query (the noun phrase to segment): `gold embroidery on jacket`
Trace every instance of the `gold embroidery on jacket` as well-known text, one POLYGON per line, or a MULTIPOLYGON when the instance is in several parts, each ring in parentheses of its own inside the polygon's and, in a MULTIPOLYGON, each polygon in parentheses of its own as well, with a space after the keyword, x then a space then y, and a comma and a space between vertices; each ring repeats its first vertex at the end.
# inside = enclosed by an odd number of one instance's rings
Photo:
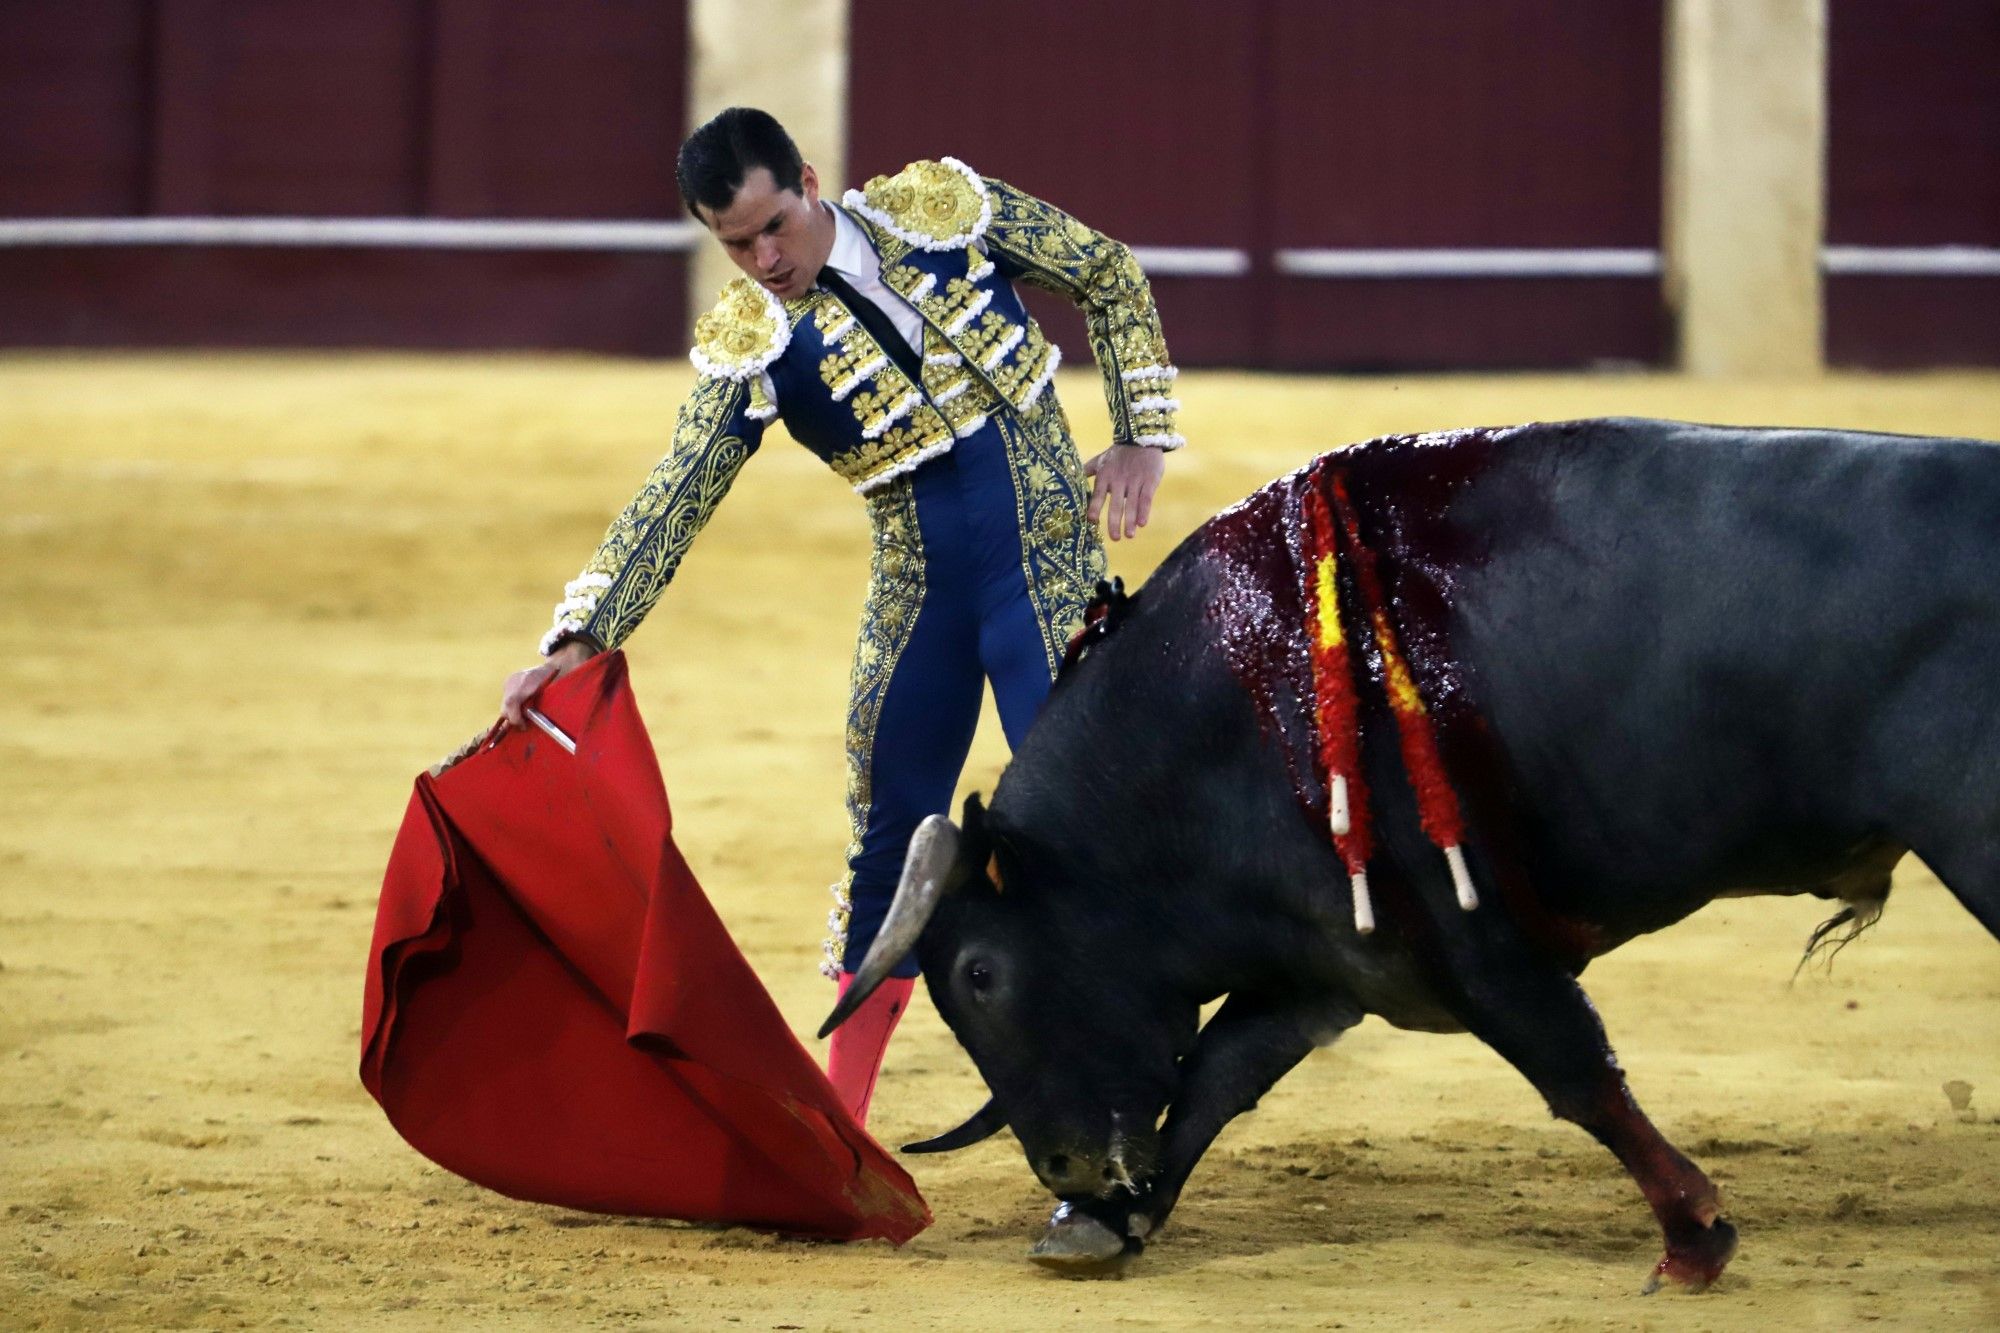
POLYGON ((990 376, 997 365, 998 359, 1026 336, 1024 327, 1009 320, 1000 313, 989 310, 957 336, 957 342, 969 362, 990 376))
POLYGON ((1039 406, 1060 354, 1030 318, 1017 322, 991 307, 996 253, 1031 281, 1077 301, 1087 316, 1117 439, 1177 445, 1170 366, 1145 278, 1128 249, 1031 196, 986 179, 975 192, 963 167, 931 163, 938 171, 907 169, 896 178, 878 178, 849 205, 883 261, 883 281, 924 315, 922 402, 890 389, 891 364, 865 331, 821 310, 821 332, 841 332, 840 361, 822 365, 822 378, 852 401, 856 422, 875 436, 840 454, 835 467, 857 487, 894 470, 945 440, 930 418, 941 412, 952 436, 969 435, 1004 403, 1023 413, 1039 406), (979 235, 927 232, 914 225, 919 176, 949 187, 943 172, 967 181, 963 219, 977 207, 992 210, 979 235), (937 254, 921 268, 907 259, 919 245, 928 250, 961 249, 967 270, 956 273, 957 258, 937 254))
POLYGON ((908 415, 922 400, 922 396, 901 369, 887 364, 874 375, 871 387, 854 393, 852 397, 852 410, 863 431, 864 443, 883 434, 892 424, 908 415))
MULTIPOLYGON (((856 320, 854 325, 819 363, 820 377, 836 402, 845 399, 872 376, 890 365, 886 353, 856 320)), ((838 302, 828 302, 837 307, 838 302)))
POLYGON ((714 306, 696 320, 690 359, 704 375, 743 380, 768 367, 783 351, 789 341, 791 326, 784 304, 746 277, 737 277, 724 286, 714 306))
POLYGON ((919 453, 945 443, 954 436, 936 410, 925 403, 917 406, 908 418, 890 427, 878 439, 863 441, 859 446, 841 453, 835 460, 836 471, 851 485, 860 486, 919 453))
POLYGON ((820 376, 835 401, 846 401, 862 436, 857 443, 836 452, 831 461, 837 473, 854 486, 861 486, 919 452, 943 442, 951 434, 924 394, 892 360, 874 337, 837 299, 825 295, 813 321, 821 333, 839 333, 839 339, 819 363, 820 376), (915 431, 902 427, 914 417, 915 431))
POLYGON ((743 415, 749 393, 743 381, 702 376, 680 411, 671 447, 621 514, 614 520, 583 572, 607 576, 611 581, 587 616, 576 614, 569 628, 588 633, 607 649, 618 648, 659 599, 692 542, 729 489, 760 437, 760 429, 743 415))
POLYGON ((963 276, 954 276, 945 281, 942 291, 934 289, 914 302, 930 322, 950 336, 957 336, 973 315, 985 308, 992 298, 991 292, 963 276))
POLYGON ((837 342, 859 323, 840 301, 829 296, 823 296, 815 302, 812 316, 814 325, 822 340, 831 344, 837 342))
POLYGON ((1134 415, 1134 402, 1148 397, 1168 401, 1162 387, 1171 377, 1166 346, 1146 277, 1127 246, 1098 233, 1055 207, 989 177, 986 182, 993 218, 983 241, 988 248, 1019 266, 1024 281, 1067 297, 1085 313, 1091 349, 1101 371, 1115 441, 1152 437, 1150 442, 1179 443, 1173 409, 1164 407, 1134 415), (1127 382, 1125 372, 1157 371, 1154 377, 1127 382))
POLYGON ((1017 409, 1025 411, 1046 386, 1056 350, 1036 325, 1031 324, 1018 350, 992 372, 995 386, 1017 409))
POLYGON ((875 176, 858 192, 850 191, 843 202, 898 234, 904 241, 930 248, 960 247, 977 238, 984 227, 988 209, 985 190, 978 176, 960 163, 950 160, 912 162, 894 176, 875 176))

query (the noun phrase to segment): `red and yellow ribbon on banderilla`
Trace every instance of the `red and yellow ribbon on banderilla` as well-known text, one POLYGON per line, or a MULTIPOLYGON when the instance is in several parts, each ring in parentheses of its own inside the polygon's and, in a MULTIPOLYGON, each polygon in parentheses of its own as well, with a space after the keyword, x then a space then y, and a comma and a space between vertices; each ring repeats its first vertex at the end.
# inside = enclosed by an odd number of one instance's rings
POLYGON ((1356 673, 1341 604, 1341 547, 1345 548, 1363 616, 1382 662, 1384 691, 1397 726, 1401 757, 1416 797, 1424 833, 1445 855, 1461 910, 1472 911, 1479 902, 1463 853, 1463 820, 1459 801, 1446 773, 1430 715, 1404 657, 1387 607, 1373 553, 1364 543, 1343 472, 1328 467, 1312 474, 1304 498, 1307 589, 1304 600, 1314 692, 1318 756, 1328 796, 1329 832, 1349 875, 1356 932, 1369 935, 1376 925, 1366 868, 1372 852, 1369 799, 1361 763, 1362 729, 1356 673))

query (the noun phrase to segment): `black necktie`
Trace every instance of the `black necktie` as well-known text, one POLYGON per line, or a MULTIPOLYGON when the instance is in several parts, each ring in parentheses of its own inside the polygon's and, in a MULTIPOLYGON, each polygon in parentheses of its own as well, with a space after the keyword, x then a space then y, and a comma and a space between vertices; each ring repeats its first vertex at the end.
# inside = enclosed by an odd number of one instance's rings
POLYGON ((818 284, 840 299, 860 323, 873 337, 888 357, 918 386, 922 381, 922 366, 921 359, 884 311, 874 302, 861 295, 851 284, 830 266, 824 266, 817 279, 818 284))

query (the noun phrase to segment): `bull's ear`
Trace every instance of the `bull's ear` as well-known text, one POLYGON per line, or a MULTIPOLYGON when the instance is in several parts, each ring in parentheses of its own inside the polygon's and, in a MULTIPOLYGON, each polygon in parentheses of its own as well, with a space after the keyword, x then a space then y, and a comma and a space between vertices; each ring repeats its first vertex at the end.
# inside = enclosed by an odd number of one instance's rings
POLYGON ((979 794, 975 792, 968 795, 963 805, 958 863, 959 882, 964 885, 983 884, 997 892, 1003 890, 997 853, 1001 840, 992 829, 979 794))

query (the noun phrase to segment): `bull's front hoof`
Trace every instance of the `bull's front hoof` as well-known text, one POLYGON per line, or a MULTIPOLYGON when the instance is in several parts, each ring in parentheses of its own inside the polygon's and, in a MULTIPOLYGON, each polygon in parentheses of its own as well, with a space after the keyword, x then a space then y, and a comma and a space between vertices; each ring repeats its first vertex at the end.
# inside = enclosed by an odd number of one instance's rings
POLYGON ((1121 1236, 1102 1220, 1065 1204, 1056 1210, 1043 1234, 1029 1251, 1031 1261, 1054 1272, 1073 1277, 1095 1277, 1115 1275, 1144 1248, 1139 1238, 1121 1236))
POLYGON ((1642 1294, 1651 1295, 1670 1281, 1693 1293, 1703 1292, 1713 1283, 1736 1252, 1738 1245, 1737 1231, 1730 1222, 1719 1217, 1692 1239, 1678 1242, 1670 1241, 1666 1256, 1658 1263, 1642 1290, 1642 1294))

